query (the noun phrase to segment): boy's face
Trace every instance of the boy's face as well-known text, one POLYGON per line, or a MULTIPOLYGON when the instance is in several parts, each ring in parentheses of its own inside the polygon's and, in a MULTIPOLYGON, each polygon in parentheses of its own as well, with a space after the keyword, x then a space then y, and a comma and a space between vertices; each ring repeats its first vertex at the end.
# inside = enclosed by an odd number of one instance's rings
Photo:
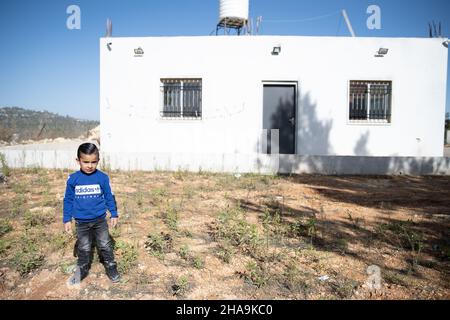
POLYGON ((79 158, 77 158, 77 161, 80 166, 80 170, 88 174, 92 173, 95 171, 99 161, 99 159, 98 155, 94 153, 94 154, 89 155, 81 153, 79 158))

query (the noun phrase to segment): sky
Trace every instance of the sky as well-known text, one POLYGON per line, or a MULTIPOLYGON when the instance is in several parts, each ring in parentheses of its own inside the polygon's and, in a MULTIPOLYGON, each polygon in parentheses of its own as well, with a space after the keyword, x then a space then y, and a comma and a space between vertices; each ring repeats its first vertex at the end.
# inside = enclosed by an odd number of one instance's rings
MULTIPOLYGON (((99 120, 99 39, 105 35, 107 17, 113 21, 113 36, 129 37, 148 36, 192 36, 209 35, 214 32, 219 16, 219 0, 37 0, 0 0, 0 106, 14 106, 37 110, 45 110, 82 119, 99 120), (67 20, 71 20, 72 12, 67 13, 67 7, 77 5, 80 9, 80 29, 67 28, 67 20)), ((339 11, 345 8, 357 37, 428 37, 428 23, 432 21, 441 22, 443 36, 448 37, 450 33, 450 1, 445 0, 250 0, 249 16, 255 21, 257 16, 263 16, 259 35, 335 36, 351 36, 339 11), (381 11, 381 28, 373 30, 368 29, 366 22, 370 15, 366 9, 371 5, 377 5, 381 11)), ((448 77, 446 110, 450 113, 450 77, 448 77)))

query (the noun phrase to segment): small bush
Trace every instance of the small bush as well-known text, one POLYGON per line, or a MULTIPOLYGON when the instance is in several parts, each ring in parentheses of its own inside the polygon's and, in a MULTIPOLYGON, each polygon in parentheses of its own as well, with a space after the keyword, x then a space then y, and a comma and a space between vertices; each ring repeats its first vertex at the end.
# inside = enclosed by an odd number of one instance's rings
POLYGON ((345 279, 341 279, 331 283, 330 284, 334 292, 342 299, 350 299, 352 296, 354 291, 358 286, 358 282, 356 281, 345 279))
POLYGON ((7 241, 2 239, 0 239, 0 256, 3 256, 7 251, 7 250, 11 248, 11 244, 7 241))
POLYGON ((164 221, 171 230, 176 231, 178 230, 178 221, 179 219, 178 214, 178 210, 172 206, 164 213, 164 221))
POLYGON ((16 254, 12 259, 12 263, 15 267, 18 272, 23 276, 38 268, 43 265, 44 261, 44 255, 40 252, 39 247, 35 239, 31 238, 26 233, 19 241, 19 247, 16 254))
POLYGON ((197 256, 193 256, 195 257, 192 257, 192 265, 197 269, 202 269, 204 266, 204 261, 201 257, 197 256))
POLYGON ((216 232, 215 237, 232 245, 239 248, 243 251, 255 256, 261 255, 263 251, 262 245, 263 241, 259 235, 256 226, 247 222, 243 214, 238 208, 234 210, 226 210, 219 213, 218 222, 218 226, 216 232))
POLYGON ((171 251, 173 247, 173 243, 172 238, 169 234, 164 234, 162 231, 161 234, 152 234, 148 235, 147 240, 145 243, 145 247, 146 249, 150 254, 155 256, 161 259, 163 259, 165 254, 171 251))
POLYGON ((317 231, 317 227, 316 225, 317 221, 315 216, 309 218, 309 219, 305 221, 301 220, 291 223, 288 225, 288 229, 287 231, 289 235, 297 237, 306 237, 310 238, 310 242, 312 246, 313 242, 314 238, 315 239, 317 231))
POLYGON ((309 292, 309 286, 305 279, 305 273, 300 271, 296 263, 292 261, 290 261, 285 268, 282 278, 282 282, 285 287, 289 290, 295 292, 302 292, 306 296, 309 292))
POLYGON ((25 213, 24 220, 25 226, 27 229, 32 228, 38 226, 45 226, 50 224, 54 222, 55 220, 55 215, 53 211, 28 211, 25 213))
POLYGON ((168 195, 168 193, 167 189, 163 188, 154 188, 156 189, 152 189, 151 192, 152 196, 159 197, 164 197, 168 195))
POLYGON ((120 273, 126 274, 136 265, 138 257, 137 247, 133 245, 120 240, 115 243, 115 254, 117 258, 118 268, 120 273))
POLYGON ((346 239, 344 238, 338 238, 336 241, 336 247, 341 254, 345 254, 347 252, 348 248, 348 243, 346 239))
POLYGON ((259 288, 267 284, 268 280, 269 280, 269 276, 266 270, 259 264, 253 261, 250 261, 246 266, 246 271, 240 275, 242 276, 247 284, 253 285, 259 288))
POLYGON ((2 153, 0 153, 0 163, 1 167, 0 174, 1 172, 4 176, 9 177, 11 173, 11 170, 8 165, 6 159, 5 155, 2 153))
POLYGON ((38 268, 43 264, 44 260, 44 256, 38 252, 36 251, 32 251, 34 252, 19 252, 15 255, 13 259, 13 263, 16 267, 16 270, 23 276, 38 268))
POLYGON ((171 287, 173 295, 176 296, 184 295, 188 290, 190 285, 189 282, 188 277, 186 276, 180 276, 176 281, 171 287))
POLYGON ((414 271, 419 263, 420 256, 423 249, 424 245, 423 233, 420 233, 414 230, 414 223, 411 219, 407 221, 397 221, 391 222, 387 224, 380 224, 375 227, 375 232, 378 238, 387 242, 391 244, 396 247, 405 249, 410 251, 412 255, 412 260, 411 267, 409 271, 414 271))
POLYGON ((63 262, 62 264, 61 262, 60 268, 61 272, 65 274, 71 274, 75 271, 77 264, 76 266, 76 262, 63 262))
POLYGON ((58 234, 52 236, 51 242, 52 246, 57 250, 61 250, 67 247, 68 245, 71 241, 70 237, 65 233, 58 233, 58 234))
POLYGON ((187 260, 189 257, 189 247, 186 245, 182 245, 184 246, 181 246, 179 250, 179 254, 181 258, 187 260))
POLYGON ((5 219, 0 219, 0 237, 13 230, 13 228, 9 220, 5 219))
POLYGON ((218 257, 223 261, 226 263, 230 263, 231 259, 232 259, 233 253, 232 249, 228 246, 223 246, 221 245, 218 250, 217 253, 218 257))

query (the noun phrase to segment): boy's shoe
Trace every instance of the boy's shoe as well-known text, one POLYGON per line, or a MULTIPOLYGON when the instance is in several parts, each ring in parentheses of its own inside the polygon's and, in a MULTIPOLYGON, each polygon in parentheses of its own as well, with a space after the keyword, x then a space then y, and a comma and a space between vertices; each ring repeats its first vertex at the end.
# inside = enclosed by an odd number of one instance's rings
POLYGON ((74 273, 70 279, 69 280, 69 285, 76 285, 80 283, 84 278, 86 278, 89 272, 89 268, 86 266, 83 267, 77 266, 74 273))
POLYGON ((106 273, 109 279, 114 283, 115 283, 119 282, 121 278, 119 273, 117 269, 117 264, 115 263, 106 263, 104 264, 106 273))

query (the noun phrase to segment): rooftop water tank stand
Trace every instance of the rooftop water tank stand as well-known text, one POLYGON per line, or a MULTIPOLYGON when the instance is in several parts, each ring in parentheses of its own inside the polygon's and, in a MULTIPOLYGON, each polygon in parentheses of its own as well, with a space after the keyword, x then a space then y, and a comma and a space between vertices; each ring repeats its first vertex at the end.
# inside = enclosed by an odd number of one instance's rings
POLYGON ((225 34, 229 34, 231 30, 235 30, 238 36, 239 35, 240 35, 245 24, 244 24, 242 19, 238 18, 234 18, 226 17, 228 18, 224 18, 217 24, 216 29, 216 35, 218 35, 219 31, 219 30, 223 29, 225 34))
POLYGON ((249 0, 219 0, 219 21, 216 27, 216 35, 218 35, 220 29, 224 29, 224 34, 229 35, 231 30, 235 30, 236 34, 239 35, 241 34, 243 28, 247 26, 249 19, 249 0))

